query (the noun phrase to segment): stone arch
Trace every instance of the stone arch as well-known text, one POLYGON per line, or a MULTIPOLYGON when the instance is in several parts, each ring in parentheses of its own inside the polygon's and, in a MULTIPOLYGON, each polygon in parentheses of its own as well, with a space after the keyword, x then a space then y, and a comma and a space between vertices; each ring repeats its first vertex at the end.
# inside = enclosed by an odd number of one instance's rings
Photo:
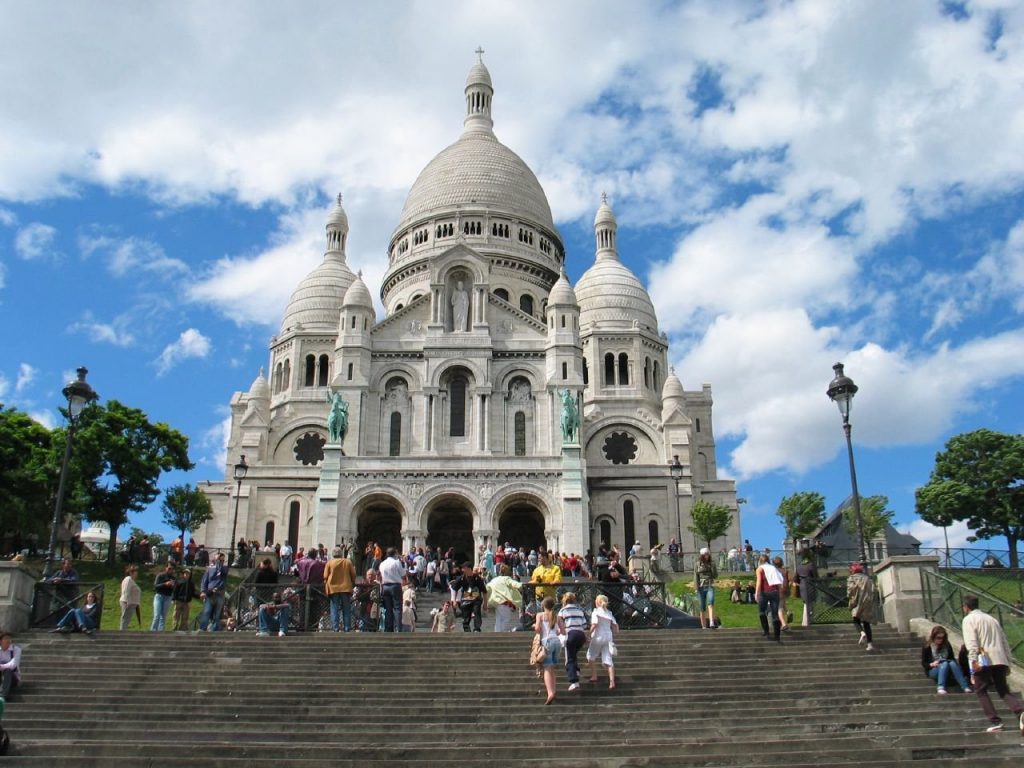
POLYGON ((520 487, 508 491, 495 498, 489 506, 488 518, 493 521, 492 526, 497 532, 497 541, 501 543, 510 542, 517 547, 524 547, 528 550, 546 546, 550 535, 552 516, 552 503, 543 493, 536 489, 520 487))
POLYGON ((587 424, 584 452, 587 462, 597 466, 609 465, 609 461, 602 450, 606 440, 612 432, 627 432, 635 439, 637 449, 635 457, 628 462, 629 465, 663 465, 663 451, 658 447, 664 443, 659 433, 654 427, 639 419, 615 415, 609 415, 592 424, 587 424))
POLYGON ((354 554, 361 570, 369 566, 363 559, 363 552, 368 542, 378 542, 384 551, 389 547, 395 547, 401 552, 403 548, 402 532, 408 517, 408 507, 393 489, 375 486, 362 489, 352 501, 350 523, 348 531, 342 531, 340 524, 337 538, 339 542, 349 536, 354 536, 354 554))
POLYGON ((591 543, 592 551, 596 553, 602 543, 609 547, 614 544, 619 535, 620 527, 615 517, 608 514, 601 514, 595 518, 592 531, 592 539, 591 543))
POLYGON ((503 436, 503 451, 509 455, 526 456, 535 454, 537 442, 538 396, 543 394, 543 390, 538 391, 533 382, 533 376, 525 372, 503 377, 503 389, 498 393, 501 399, 503 436))
POLYGON ((411 391, 421 390, 422 384, 419 372, 414 366, 400 362, 393 362, 374 371, 369 380, 369 390, 383 393, 386 382, 396 375, 405 379, 411 391))
POLYGON ((474 531, 479 530, 479 509, 474 495, 466 489, 447 486, 430 495, 419 507, 419 517, 422 529, 426 535, 426 543, 443 551, 454 546, 457 561, 467 560, 474 561, 476 549, 474 531))
POLYGON ((296 459, 294 451, 296 441, 301 438, 307 433, 315 433, 327 441, 326 420, 326 415, 323 423, 310 423, 308 419, 301 421, 297 420, 291 424, 285 425, 280 432, 281 436, 271 449, 270 454, 272 458, 271 463, 282 465, 295 465, 302 466, 302 462, 296 459))

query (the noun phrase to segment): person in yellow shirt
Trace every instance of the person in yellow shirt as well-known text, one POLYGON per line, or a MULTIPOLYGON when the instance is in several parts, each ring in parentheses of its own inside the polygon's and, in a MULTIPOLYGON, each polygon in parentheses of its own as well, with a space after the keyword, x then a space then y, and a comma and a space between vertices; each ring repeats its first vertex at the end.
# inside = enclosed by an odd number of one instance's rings
MULTIPOLYGON (((562 570, 559 564, 553 562, 546 550, 540 553, 540 561, 537 567, 532 571, 531 582, 535 584, 559 584, 562 580, 562 570)), ((536 592, 536 600, 541 601, 547 597, 555 598, 556 591, 554 587, 537 587, 536 592)))

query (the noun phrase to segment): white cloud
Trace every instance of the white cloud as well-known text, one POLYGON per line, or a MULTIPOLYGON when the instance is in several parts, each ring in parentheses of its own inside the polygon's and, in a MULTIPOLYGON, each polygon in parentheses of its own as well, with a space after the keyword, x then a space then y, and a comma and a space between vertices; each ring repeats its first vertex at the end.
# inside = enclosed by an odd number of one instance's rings
POLYGON ((53 245, 58 231, 52 226, 37 222, 33 222, 19 230, 15 237, 15 251, 20 258, 30 261, 46 258, 52 259, 57 255, 53 250, 53 245))
POLYGON ((211 341, 195 328, 189 328, 181 333, 177 340, 167 345, 161 353, 155 362, 157 369, 158 376, 163 376, 181 361, 191 358, 206 358, 211 350, 211 341))
POLYGON ((0 207, 0 226, 12 227, 16 225, 18 220, 16 214, 8 209, 0 207))
POLYGON ((54 414, 49 411, 30 411, 28 414, 30 418, 47 428, 53 430, 57 424, 57 420, 54 414))
POLYGON ((231 418, 230 409, 226 407, 218 408, 221 416, 221 420, 203 432, 198 441, 198 446, 202 456, 196 462, 215 468, 219 473, 227 464, 227 448, 230 437, 231 418))
POLYGON ((15 391, 20 394, 33 382, 38 372, 36 368, 27 363, 20 363, 19 370, 15 386, 15 391))
POLYGON ((83 332, 94 342, 111 344, 122 347, 131 347, 135 342, 135 337, 131 330, 132 325, 131 318, 126 315, 117 316, 111 323, 100 322, 87 310, 81 320, 73 323, 66 329, 71 333, 83 332))
POLYGON ((967 526, 966 521, 958 521, 949 526, 944 533, 944 529, 919 519, 912 522, 907 527, 900 526, 901 529, 918 539, 922 544, 922 549, 945 549, 947 536, 950 549, 961 548, 975 548, 979 546, 967 540, 973 533, 967 526))
POLYGON ((717 434, 741 438, 730 457, 731 468, 741 480, 780 469, 800 474, 833 458, 843 443, 838 414, 824 393, 832 376, 831 363, 841 359, 860 388, 851 415, 857 443, 868 446, 919 444, 935 440, 962 415, 975 409, 985 391, 1024 375, 1024 361, 1015 350, 1024 349, 1024 329, 966 341, 958 346, 944 345, 931 352, 885 348, 873 342, 852 350, 844 347, 836 327, 816 328, 803 310, 778 310, 747 315, 720 316, 676 368, 690 389, 699 382, 685 380, 696 370, 704 381, 714 382, 717 434))
POLYGON ((182 260, 167 256, 162 247, 158 244, 144 239, 132 237, 120 238, 101 235, 83 235, 78 238, 78 244, 83 256, 88 257, 98 253, 106 258, 108 271, 116 277, 143 272, 149 272, 161 277, 188 273, 188 267, 182 260))
POLYGON ((0 374, 0 398, 5 397, 8 390, 10 386, 10 382, 8 378, 1 373, 0 374))

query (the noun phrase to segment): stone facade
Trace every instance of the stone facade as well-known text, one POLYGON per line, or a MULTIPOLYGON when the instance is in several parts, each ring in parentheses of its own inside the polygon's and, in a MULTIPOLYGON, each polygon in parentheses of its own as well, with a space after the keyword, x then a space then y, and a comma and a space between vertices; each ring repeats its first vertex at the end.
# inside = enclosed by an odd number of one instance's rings
MULTIPOLYGON (((494 136, 490 110, 494 92, 487 68, 478 61, 467 78, 465 127, 461 137, 432 160, 414 183, 389 246, 389 266, 379 291, 386 315, 378 321, 367 285, 346 266, 345 248, 349 229, 341 198, 327 222, 325 259, 294 291, 279 332, 270 342, 270 372, 233 397, 226 480, 206 486, 216 517, 196 536, 212 548, 229 546, 236 500, 230 467, 244 454, 250 467, 238 499, 238 537, 304 546, 375 540, 387 545, 449 544, 468 554, 480 545, 497 541, 583 553, 603 540, 620 545, 665 543, 682 531, 683 549, 693 551, 688 511, 699 497, 737 508, 734 483, 717 478, 710 386, 687 392, 667 363, 668 345, 644 286, 618 258, 615 215, 605 198, 595 217, 595 261, 573 289, 566 276, 564 248, 539 181, 525 163, 494 136), (328 400, 338 392, 348 406, 348 429, 340 446, 328 443, 328 400), (578 434, 565 440, 561 422, 564 392, 583 418, 578 434), (677 513, 676 484, 667 466, 676 455, 683 466, 677 513)), ((730 546, 740 541, 738 522, 721 543, 730 546)))

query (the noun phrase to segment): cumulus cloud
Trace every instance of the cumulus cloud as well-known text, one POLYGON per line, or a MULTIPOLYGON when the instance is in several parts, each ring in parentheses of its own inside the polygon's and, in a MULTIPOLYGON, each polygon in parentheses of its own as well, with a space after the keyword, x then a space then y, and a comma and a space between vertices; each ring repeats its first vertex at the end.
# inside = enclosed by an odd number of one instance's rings
POLYGON ((110 322, 102 322, 96 319, 91 312, 87 311, 83 314, 82 319, 69 325, 67 329, 69 333, 85 333, 92 342, 106 343, 121 347, 131 347, 135 342, 135 336, 131 331, 132 321, 130 316, 122 314, 110 322))
POLYGON ((57 420, 54 414, 49 411, 29 411, 28 416, 38 423, 51 430, 55 428, 57 424, 57 420))
POLYGON ((20 394, 34 381, 38 372, 36 368, 27 363, 20 363, 19 369, 15 385, 15 392, 20 394))
POLYGON ((188 273, 188 267, 183 261, 168 256, 160 245, 145 239, 133 237, 120 238, 101 235, 81 235, 78 239, 79 249, 85 258, 99 253, 106 260, 108 272, 116 277, 147 272, 163 277, 188 273))
POLYGON ((53 251, 53 247, 57 232, 56 228, 39 222, 34 222, 20 229, 15 236, 15 251, 19 257, 27 261, 32 261, 47 258, 54 258, 57 254, 53 251))
MULTIPOLYGON (((948 536, 948 544, 951 549, 960 548, 975 548, 979 545, 968 541, 968 537, 973 536, 973 532, 967 526, 966 521, 959 521, 952 524, 944 532, 944 529, 921 520, 916 520, 907 525, 904 531, 921 541, 923 549, 945 549, 948 536)), ((996 548, 1000 547, 997 543, 996 548)))
POLYGON ((179 363, 190 358, 203 358, 207 357, 212 347, 210 340, 195 328, 189 328, 182 332, 178 339, 166 346, 155 362, 157 369, 158 376, 163 376, 179 363))
POLYGON ((10 387, 10 382, 8 378, 4 374, 0 373, 0 398, 5 397, 10 387))
POLYGON ((5 208, 0 207, 0 226, 11 227, 15 226, 18 220, 15 213, 5 208))
POLYGON ((218 409, 221 417, 219 421, 204 431, 197 442, 200 454, 197 464, 204 464, 221 472, 227 463, 227 448, 230 437, 231 418, 230 409, 223 407, 218 409))

